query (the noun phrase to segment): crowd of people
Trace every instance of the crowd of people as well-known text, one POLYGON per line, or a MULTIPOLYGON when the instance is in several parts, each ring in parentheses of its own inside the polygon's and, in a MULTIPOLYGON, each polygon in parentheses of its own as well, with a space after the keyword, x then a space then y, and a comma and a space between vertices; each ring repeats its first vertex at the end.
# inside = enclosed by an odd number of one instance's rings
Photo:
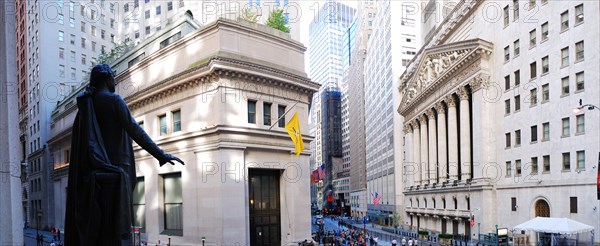
POLYGON ((368 235, 368 232, 366 235, 363 230, 346 229, 338 230, 317 233, 313 239, 317 242, 321 243, 325 246, 374 246, 378 245, 379 238, 368 235))

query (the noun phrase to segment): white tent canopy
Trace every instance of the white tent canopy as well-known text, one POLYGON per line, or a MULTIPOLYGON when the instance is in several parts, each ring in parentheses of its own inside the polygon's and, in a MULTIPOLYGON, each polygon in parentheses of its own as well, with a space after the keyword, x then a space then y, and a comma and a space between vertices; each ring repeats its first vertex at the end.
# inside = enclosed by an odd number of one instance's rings
POLYGON ((529 231, 550 233, 565 234, 574 234, 593 231, 594 227, 590 226, 568 218, 537 217, 533 219, 525 222, 514 227, 515 229, 520 230, 524 230, 529 231))

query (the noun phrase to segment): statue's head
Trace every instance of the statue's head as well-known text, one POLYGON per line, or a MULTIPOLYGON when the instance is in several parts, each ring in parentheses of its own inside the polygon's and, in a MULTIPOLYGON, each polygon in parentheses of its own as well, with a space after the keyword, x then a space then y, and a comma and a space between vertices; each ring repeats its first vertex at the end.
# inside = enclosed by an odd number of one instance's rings
POLYGON ((90 76, 90 85, 98 89, 107 88, 111 92, 115 92, 115 87, 116 85, 114 77, 114 73, 110 66, 106 64, 96 64, 92 69, 90 76))

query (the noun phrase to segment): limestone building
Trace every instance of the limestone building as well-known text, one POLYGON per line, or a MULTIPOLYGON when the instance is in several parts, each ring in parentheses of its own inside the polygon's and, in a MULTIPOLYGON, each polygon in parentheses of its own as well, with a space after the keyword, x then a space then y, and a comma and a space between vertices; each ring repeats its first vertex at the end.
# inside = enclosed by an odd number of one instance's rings
MULTIPOLYGON (((600 20, 597 13, 600 3, 591 1, 548 1, 544 0, 491 2, 479 1, 443 2, 430 0, 423 14, 423 20, 445 11, 443 21, 426 26, 424 44, 401 78, 399 114, 404 117, 405 147, 406 158, 404 177, 407 181, 404 190, 405 223, 413 229, 477 238, 477 232, 486 233, 495 231, 495 226, 512 229, 516 225, 538 216, 570 218, 600 229, 600 216, 596 185, 598 169, 599 129, 600 111, 594 110, 572 111, 580 102, 598 105, 600 96, 598 83, 600 20), (475 227, 469 226, 470 218, 474 219, 475 227), (489 14, 493 8, 497 15, 489 14)), ((534 240, 533 236, 515 231, 517 237, 529 237, 530 243, 534 240)), ((600 238, 597 232, 593 240, 598 243, 600 238)))
POLYGON ((409 2, 387 0, 375 2, 376 12, 372 22, 367 23, 374 27, 367 44, 367 52, 364 62, 364 90, 365 144, 366 194, 367 213, 373 222, 387 225, 391 225, 392 214, 396 212, 400 213, 403 207, 402 191, 404 186, 400 164, 403 160, 401 128, 401 117, 394 112, 399 102, 399 96, 395 91, 398 85, 398 79, 419 47, 418 35, 420 22, 415 18, 414 14, 418 9, 409 2))
MULTIPOLYGON (((204 236, 207 244, 278 245, 292 244, 310 238, 309 148, 296 156, 293 145, 283 125, 297 112, 306 147, 312 139, 308 134, 308 107, 313 94, 319 86, 309 80, 304 71, 304 46, 280 31, 265 26, 219 19, 159 49, 132 63, 146 47, 154 47, 160 44, 162 39, 151 41, 127 53, 113 65, 117 70, 118 92, 128 104, 134 117, 162 149, 181 158, 187 165, 159 167, 157 161, 138 146, 134 146, 138 176, 134 197, 135 225, 141 227, 141 240, 153 243, 158 241, 167 242, 170 233, 171 243, 178 245, 199 245, 204 236), (289 114, 277 121, 289 109, 289 114)), ((68 118, 59 124, 69 124, 68 118)))

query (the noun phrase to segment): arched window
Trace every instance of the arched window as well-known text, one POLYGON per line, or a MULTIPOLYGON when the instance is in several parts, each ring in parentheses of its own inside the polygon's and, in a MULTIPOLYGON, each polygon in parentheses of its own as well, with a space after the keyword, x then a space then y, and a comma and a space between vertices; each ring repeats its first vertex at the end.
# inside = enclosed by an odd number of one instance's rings
POLYGON ((446 202, 445 198, 442 199, 443 207, 445 210, 446 208, 446 202))
POLYGON ((410 207, 413 207, 413 204, 412 199, 409 199, 410 203, 410 207))
POLYGON ((470 207, 470 197, 466 197, 467 209, 467 210, 471 210, 470 207))
POLYGON ((549 205, 545 200, 539 199, 535 204, 535 216, 538 217, 550 217, 550 210, 549 205))
POLYGON ((419 199, 416 199, 417 204, 417 208, 421 207, 420 206, 420 204, 419 199))
POLYGON ((434 210, 436 207, 436 202, 435 198, 432 198, 433 206, 434 210))
POLYGON ((457 209, 457 199, 455 198, 453 198, 454 205, 454 209, 457 209))
POLYGON ((426 209, 428 207, 427 200, 428 199, 424 199, 424 204, 426 209))

